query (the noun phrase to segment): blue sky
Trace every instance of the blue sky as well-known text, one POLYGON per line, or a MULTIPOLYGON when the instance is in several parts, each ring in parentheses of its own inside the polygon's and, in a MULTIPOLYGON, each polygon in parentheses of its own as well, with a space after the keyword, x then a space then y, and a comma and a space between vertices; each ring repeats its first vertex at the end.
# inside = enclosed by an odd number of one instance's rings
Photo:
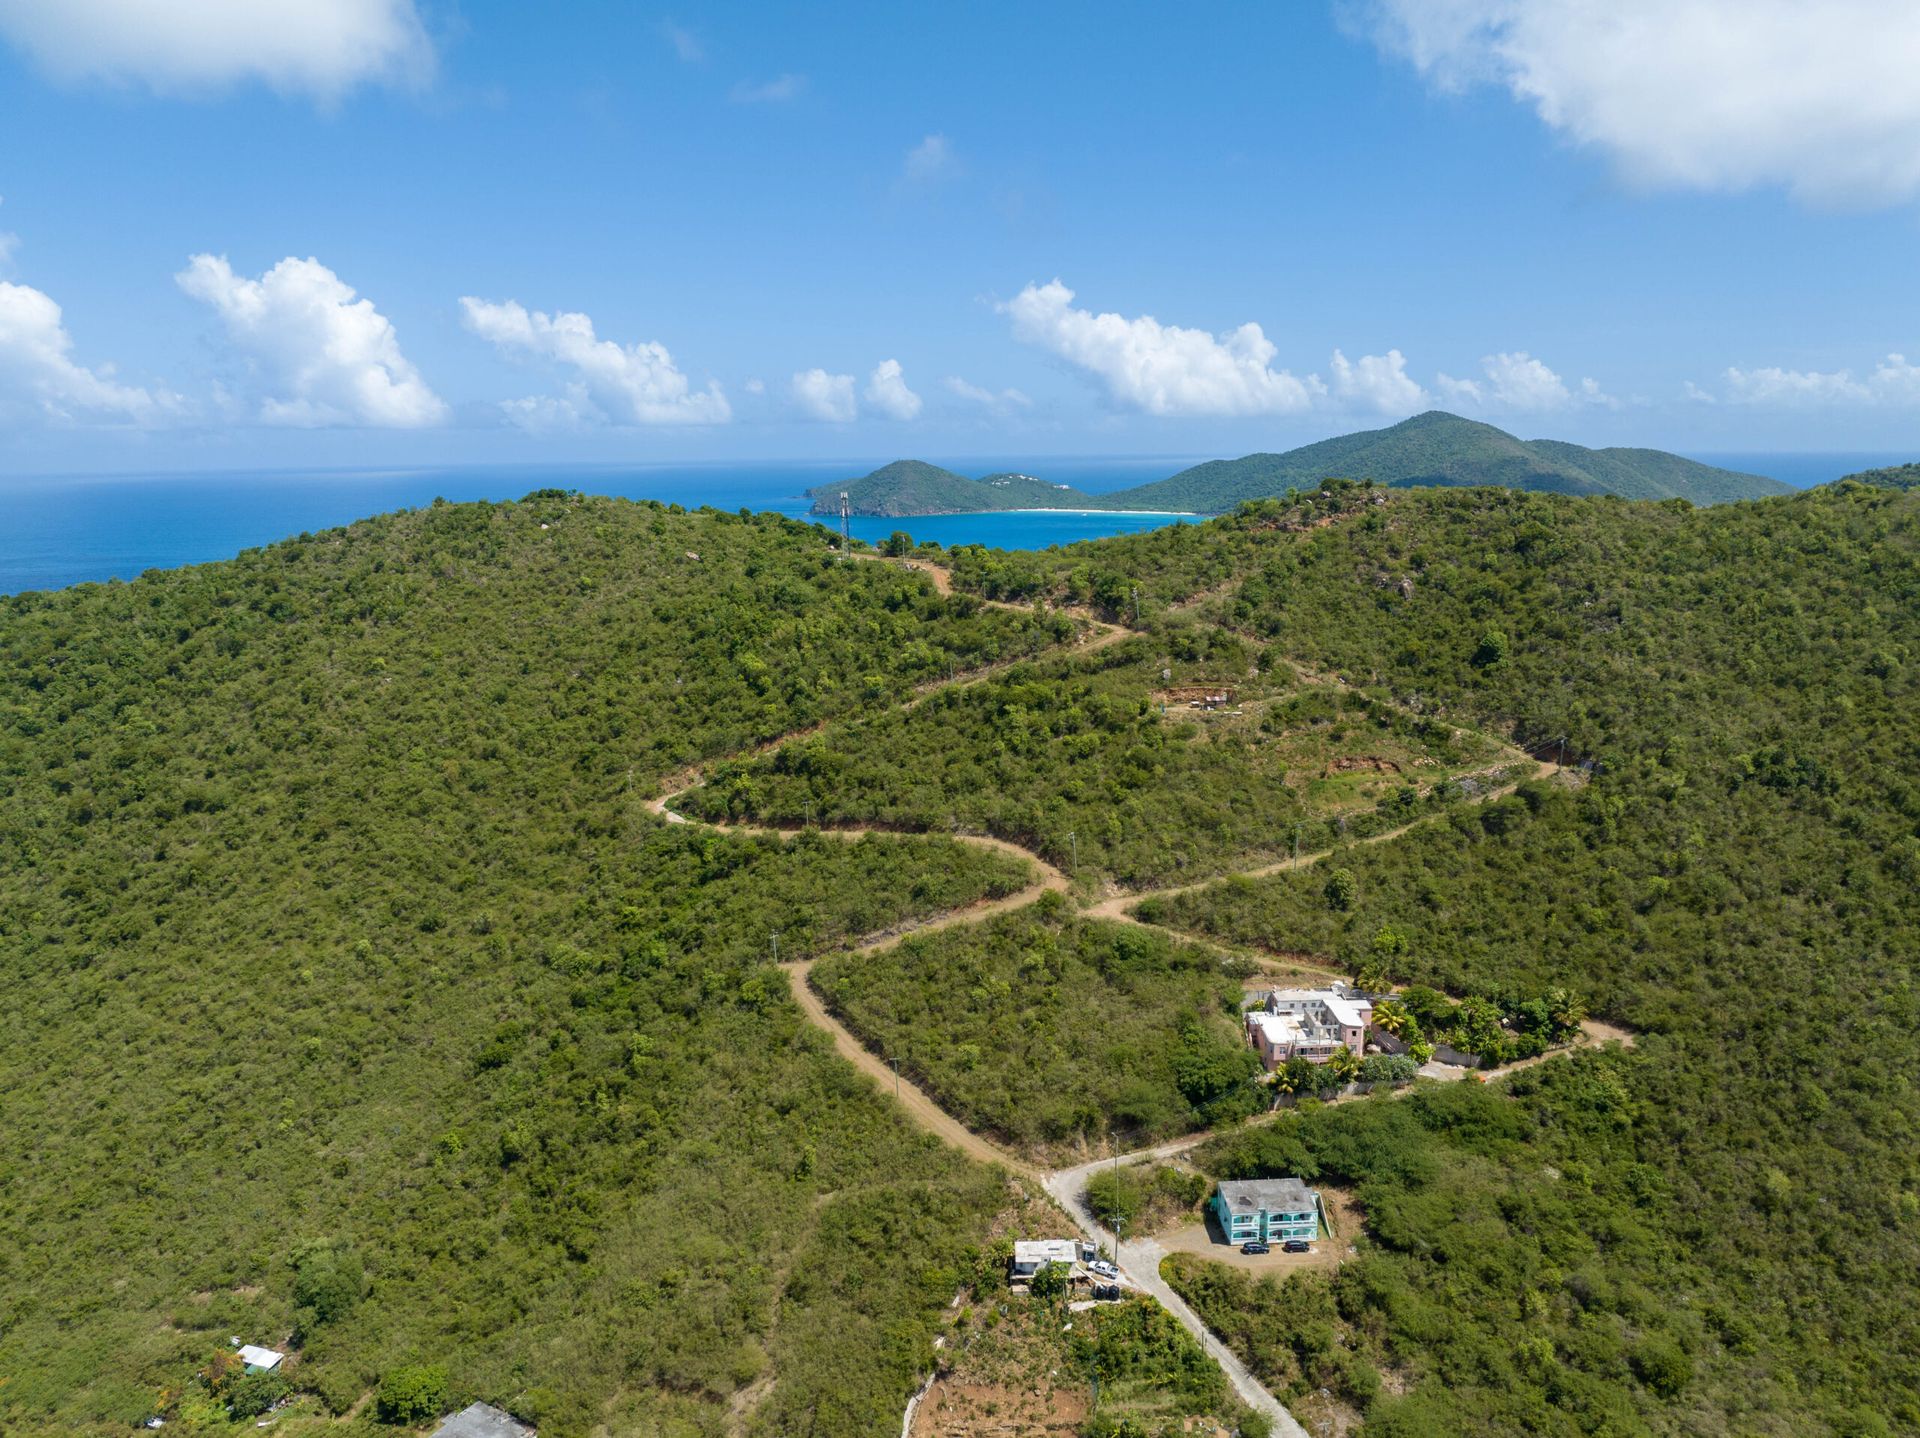
POLYGON ((263 26, 245 0, 0 0, 0 232, 0 463, 15 471, 907 454, 1222 454, 1288 445, 1442 406, 1531 435, 1699 449, 1919 449, 1920 347, 1911 298, 1920 156, 1920 19, 1890 0, 1574 0, 1294 0, 1286 5, 887 5, 690 7, 290 0, 263 26))

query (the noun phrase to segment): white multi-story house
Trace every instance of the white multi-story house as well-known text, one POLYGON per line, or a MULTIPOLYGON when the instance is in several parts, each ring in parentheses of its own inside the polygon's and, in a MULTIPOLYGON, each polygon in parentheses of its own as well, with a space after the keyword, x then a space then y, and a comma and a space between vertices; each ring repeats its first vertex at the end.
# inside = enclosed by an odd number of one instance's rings
POLYGON ((1324 989, 1274 989, 1259 1007, 1245 1013, 1247 1038, 1270 1071, 1296 1056, 1324 1064, 1336 1049, 1345 1048, 1356 1057, 1363 1057, 1372 1019, 1372 1005, 1368 996, 1337 980, 1324 989))

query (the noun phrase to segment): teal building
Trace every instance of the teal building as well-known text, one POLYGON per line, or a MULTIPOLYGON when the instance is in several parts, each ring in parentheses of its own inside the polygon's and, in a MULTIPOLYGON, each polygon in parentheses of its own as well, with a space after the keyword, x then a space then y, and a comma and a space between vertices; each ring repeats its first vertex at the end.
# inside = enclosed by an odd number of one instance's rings
POLYGON ((1224 1236, 1235 1246, 1252 1240, 1275 1244, 1293 1240, 1313 1241, 1319 1236, 1318 1196, 1298 1178, 1220 1182, 1211 1204, 1224 1236))

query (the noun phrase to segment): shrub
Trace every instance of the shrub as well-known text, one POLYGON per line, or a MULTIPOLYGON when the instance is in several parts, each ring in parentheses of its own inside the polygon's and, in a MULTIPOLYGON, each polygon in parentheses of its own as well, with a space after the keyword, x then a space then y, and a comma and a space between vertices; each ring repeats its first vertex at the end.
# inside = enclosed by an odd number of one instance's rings
POLYGON ((227 1396, 230 1413, 235 1420, 251 1419, 265 1413, 292 1390, 288 1381, 273 1371, 245 1375, 230 1385, 227 1396))
POLYGON ((381 1422, 404 1425, 418 1425, 444 1410, 449 1376, 444 1368, 436 1365, 409 1365, 391 1370, 382 1380, 376 1393, 376 1412, 381 1422))

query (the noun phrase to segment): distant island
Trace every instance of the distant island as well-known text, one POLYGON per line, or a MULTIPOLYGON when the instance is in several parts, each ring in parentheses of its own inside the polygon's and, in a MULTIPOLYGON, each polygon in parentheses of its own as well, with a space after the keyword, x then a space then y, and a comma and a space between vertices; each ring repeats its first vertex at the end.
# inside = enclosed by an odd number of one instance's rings
POLYGON ((1275 497, 1335 478, 1363 479, 1394 488, 1496 485, 1519 489, 1652 500, 1680 498, 1704 505, 1787 493, 1791 487, 1776 480, 1711 466, 1663 451, 1638 448, 1594 449, 1555 440, 1523 441, 1495 426, 1434 410, 1386 428, 1337 437, 1278 454, 1263 453, 1199 464, 1163 480, 1097 496, 1026 474, 998 473, 976 479, 918 460, 899 460, 863 477, 809 489, 813 514, 837 514, 843 493, 852 513, 865 516, 906 517, 1032 509, 1220 514, 1250 500, 1275 497))

